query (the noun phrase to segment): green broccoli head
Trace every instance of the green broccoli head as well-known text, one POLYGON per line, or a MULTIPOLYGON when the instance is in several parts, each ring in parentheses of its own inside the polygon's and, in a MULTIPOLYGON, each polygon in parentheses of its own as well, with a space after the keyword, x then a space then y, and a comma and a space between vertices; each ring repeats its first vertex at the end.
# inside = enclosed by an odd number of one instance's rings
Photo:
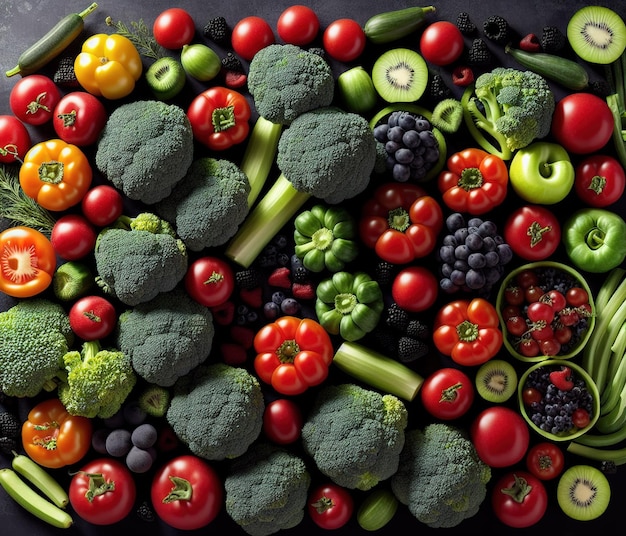
POLYGON ((491 468, 480 460, 473 444, 460 428, 444 423, 434 423, 426 426, 423 430, 415 429, 406 432, 406 442, 400 457, 399 470, 391 478, 391 489, 399 501, 408 506, 410 512, 420 521, 433 528, 447 528, 456 526, 466 519, 475 515, 486 496, 487 490, 486 486, 491 477, 491 468))
POLYGON ((0 312, 0 391, 8 396, 25 397, 34 397, 44 389, 51 390, 56 387, 55 378, 63 366, 63 357, 68 351, 74 340, 74 335, 70 327, 68 316, 62 306, 44 298, 22 299, 6 311, 0 312))
POLYGON ((193 453, 208 460, 221 460, 235 458, 243 454, 258 437, 262 428, 264 401, 260 385, 256 377, 244 369, 220 363, 201 365, 195 369, 193 373, 181 377, 174 386, 166 418, 179 439, 188 446, 193 453))
POLYGON ((194 145, 192 128, 184 110, 176 105, 154 100, 142 100, 123 104, 111 113, 100 136, 95 157, 96 168, 131 199, 153 204, 169 195, 174 185, 182 179, 192 162, 194 145))
POLYGON ((306 193, 332 204, 336 204, 359 194, 368 186, 377 158, 376 142, 367 121, 360 115, 344 111, 336 107, 324 107, 299 115, 282 134, 278 143, 277 162, 278 168, 296 190, 306 193))
POLYGON ((137 378, 129 359, 125 354, 114 348, 103 349, 98 341, 88 341, 83 344, 81 351, 75 350, 66 353, 63 359, 67 373, 65 377, 58 387, 58 397, 70 414, 92 418, 96 417, 107 418, 118 412, 135 385, 137 378))
POLYGON ((174 223, 178 235, 190 250, 199 251, 205 248, 223 245, 234 235, 249 212, 248 197, 250 186, 248 179, 237 165, 227 160, 205 157, 194 161, 184 179, 174 189, 172 194, 157 204, 154 209, 164 218, 174 223))
POLYGON ((188 264, 188 254, 183 241, 176 237, 170 224, 162 220, 152 213, 143 213, 134 218, 122 217, 116 226, 103 229, 99 234, 94 251, 97 275, 96 280, 100 287, 126 305, 132 306, 149 301, 160 293, 171 291, 184 278, 188 264))
POLYGON ((114 334, 116 344, 121 351, 130 358, 133 368, 140 377, 150 383, 169 388, 182 376, 188 373, 205 361, 211 351, 215 330, 211 311, 192 299, 186 292, 177 288, 172 291, 160 294, 151 300, 140 304, 120 314, 114 334))
POLYGON ((254 57, 250 63, 247 83, 250 94, 253 96, 255 107, 260 115, 271 122, 287 126, 299 115, 314 109, 331 105, 334 95, 334 77, 329 64, 319 55, 291 44, 272 44, 260 50, 254 57))
POLYGON ((245 454, 235 460, 224 480, 225 492, 225 508, 230 517, 247 533, 253 536, 264 536, 275 533, 281 530, 295 527, 303 520, 311 478, 304 462, 298 455, 266 443, 254 444, 245 454))
POLYGON ((305 450, 313 459, 320 471, 339 485, 352 489, 368 490, 395 473, 398 467, 400 453, 404 445, 408 413, 402 401, 390 394, 382 394, 353 384, 327 385, 319 392, 302 430, 302 443, 305 450))

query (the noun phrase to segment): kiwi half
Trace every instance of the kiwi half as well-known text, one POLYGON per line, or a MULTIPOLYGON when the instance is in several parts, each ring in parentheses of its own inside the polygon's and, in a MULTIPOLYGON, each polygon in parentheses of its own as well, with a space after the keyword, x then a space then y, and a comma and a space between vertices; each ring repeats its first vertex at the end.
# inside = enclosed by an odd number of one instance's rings
POLYGON ((501 403, 507 401, 516 391, 518 381, 518 377, 515 369, 511 363, 501 359, 493 359, 486 362, 479 367, 475 377, 475 385, 480 396, 486 401, 494 403, 501 403))
POLYGON ((372 79, 375 89, 382 99, 390 103, 403 102, 413 102, 417 100, 424 94, 428 81, 428 68, 426 62, 420 54, 412 50, 404 48, 394 48, 385 52, 378 57, 372 68, 372 79))
POLYGON ((584 7, 575 12, 567 24, 567 37, 571 47, 580 58, 591 63, 602 64, 608 64, 618 59, 624 51, 626 46, 626 25, 620 15, 611 9, 606 7, 593 5, 584 7))
POLYGON ((610 483, 604 474, 595 467, 583 464, 579 464, 571 467, 564 472, 559 480, 557 488, 557 500, 560 507, 565 514, 571 518, 580 521, 587 521, 595 519, 604 513, 608 506, 611 494, 610 483))

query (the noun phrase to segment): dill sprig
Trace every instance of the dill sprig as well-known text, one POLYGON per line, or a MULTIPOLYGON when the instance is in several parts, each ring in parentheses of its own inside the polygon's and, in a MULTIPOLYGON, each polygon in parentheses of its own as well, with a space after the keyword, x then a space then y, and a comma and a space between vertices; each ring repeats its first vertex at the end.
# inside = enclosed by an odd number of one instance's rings
POLYGON ((20 185, 17 175, 13 173, 3 165, 0 165, 0 217, 5 219, 13 226, 23 225, 37 230, 49 237, 52 229, 56 221, 50 212, 37 203, 34 199, 26 195, 20 185))
POLYGON ((165 55, 163 49, 156 41, 153 35, 142 19, 137 22, 132 21, 129 26, 121 21, 115 22, 109 15, 105 20, 106 24, 115 28, 117 33, 129 39, 135 46, 140 54, 146 57, 157 60, 165 55))

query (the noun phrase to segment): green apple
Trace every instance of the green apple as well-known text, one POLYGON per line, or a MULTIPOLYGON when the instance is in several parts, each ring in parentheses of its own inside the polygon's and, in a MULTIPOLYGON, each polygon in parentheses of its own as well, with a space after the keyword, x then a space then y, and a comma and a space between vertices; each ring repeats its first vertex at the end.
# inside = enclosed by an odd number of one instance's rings
POLYGON ((569 154, 561 145, 549 142, 537 141, 517 151, 510 162, 509 175, 511 186, 520 198, 532 203, 548 205, 557 203, 565 198, 573 187, 575 178, 575 168, 571 162, 569 154))

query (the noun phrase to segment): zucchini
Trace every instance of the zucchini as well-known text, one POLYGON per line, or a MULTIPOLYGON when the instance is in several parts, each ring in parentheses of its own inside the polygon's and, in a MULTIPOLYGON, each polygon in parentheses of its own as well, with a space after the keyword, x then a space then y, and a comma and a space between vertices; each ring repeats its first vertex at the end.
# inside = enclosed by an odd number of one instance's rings
POLYGON ((428 16, 436 11, 435 6, 426 6, 424 7, 412 7, 380 13, 373 16, 366 21, 363 29, 366 36, 372 43, 377 44, 388 43, 400 39, 409 35, 418 29, 426 23, 428 16))
POLYGON ((23 76, 34 73, 43 67, 56 57, 72 43, 80 34, 84 27, 84 18, 99 6, 94 2, 80 13, 75 13, 69 14, 64 17, 49 31, 20 55, 16 66, 5 73, 7 77, 19 74, 23 76))
POLYGON ((552 54, 539 52, 535 53, 528 52, 506 45, 505 52, 509 54, 521 65, 534 72, 543 76, 547 79, 558 83, 566 88, 573 90, 580 90, 585 89, 588 85, 589 80, 587 72, 582 65, 572 60, 552 54))

